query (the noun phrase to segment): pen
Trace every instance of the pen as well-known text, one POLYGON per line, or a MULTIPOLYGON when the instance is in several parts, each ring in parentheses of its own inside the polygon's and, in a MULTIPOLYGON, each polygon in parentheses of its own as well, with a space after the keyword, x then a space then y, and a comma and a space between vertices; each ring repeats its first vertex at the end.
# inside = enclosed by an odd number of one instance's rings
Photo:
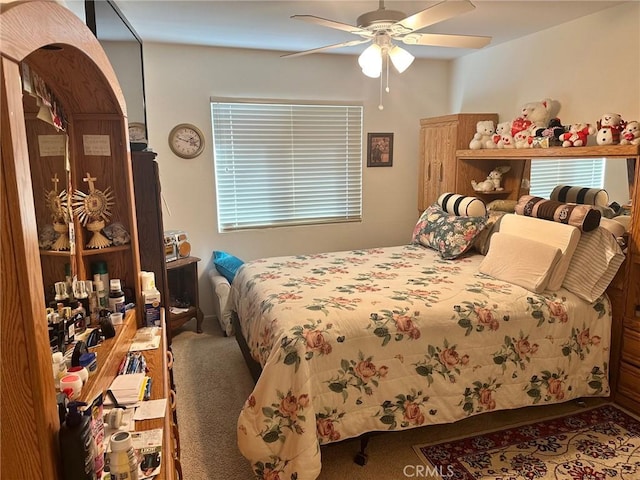
POLYGON ((151 395, 151 391, 152 379, 151 377, 148 377, 148 381, 146 386, 144 396, 144 400, 149 400, 151 395))

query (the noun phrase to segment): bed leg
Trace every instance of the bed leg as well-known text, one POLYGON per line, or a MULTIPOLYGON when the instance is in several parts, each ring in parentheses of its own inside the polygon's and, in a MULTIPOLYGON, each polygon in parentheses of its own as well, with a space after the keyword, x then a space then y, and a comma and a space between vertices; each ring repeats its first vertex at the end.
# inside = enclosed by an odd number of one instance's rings
POLYGON ((360 439, 360 451, 355 455, 354 462, 361 466, 365 466, 368 460, 368 456, 366 452, 366 449, 368 445, 370 437, 368 434, 364 434, 360 439))

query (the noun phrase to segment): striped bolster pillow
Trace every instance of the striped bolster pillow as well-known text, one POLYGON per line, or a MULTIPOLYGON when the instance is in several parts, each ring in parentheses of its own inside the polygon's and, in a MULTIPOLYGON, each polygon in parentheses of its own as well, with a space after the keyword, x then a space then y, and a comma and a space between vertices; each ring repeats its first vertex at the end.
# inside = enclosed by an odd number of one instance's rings
POLYGON ((562 185, 557 185, 550 194, 550 199, 565 203, 572 203, 603 206, 608 205, 609 197, 606 190, 598 188, 589 188, 576 186, 562 185))
POLYGON ((601 217, 601 213, 589 205, 565 204, 561 202, 553 200, 549 200, 529 195, 524 195, 519 200, 515 208, 515 212, 520 215, 549 220, 574 226, 585 232, 593 230, 599 226, 601 217))
POLYGON ((451 193, 444 193, 438 198, 437 202, 444 211, 452 215, 478 217, 486 217, 487 212, 485 203, 480 198, 451 193))

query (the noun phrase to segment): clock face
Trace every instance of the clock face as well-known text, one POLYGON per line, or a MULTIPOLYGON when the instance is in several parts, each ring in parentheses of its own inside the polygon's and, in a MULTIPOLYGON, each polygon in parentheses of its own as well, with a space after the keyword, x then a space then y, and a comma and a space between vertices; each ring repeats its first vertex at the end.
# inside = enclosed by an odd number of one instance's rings
POLYGON ((128 125, 129 136, 130 142, 146 142, 146 129, 144 123, 139 123, 133 122, 128 125))
POLYGON ((180 124, 173 128, 169 135, 169 145, 172 151, 177 155, 183 158, 193 158, 199 155, 204 150, 204 137, 201 131, 195 126, 188 124, 180 124))

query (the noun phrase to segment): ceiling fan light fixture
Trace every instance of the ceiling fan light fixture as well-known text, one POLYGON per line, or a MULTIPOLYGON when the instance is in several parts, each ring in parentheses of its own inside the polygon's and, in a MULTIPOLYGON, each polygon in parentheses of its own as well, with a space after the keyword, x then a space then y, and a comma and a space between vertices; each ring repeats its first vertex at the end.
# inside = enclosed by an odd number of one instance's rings
POLYGON ((372 44, 359 55, 358 62, 364 74, 372 78, 376 78, 380 76, 382 69, 382 50, 380 46, 376 44, 372 44))
POLYGON ((415 58, 413 55, 406 50, 398 46, 394 46, 389 49, 389 56, 393 65, 399 73, 402 73, 411 65, 415 58))

